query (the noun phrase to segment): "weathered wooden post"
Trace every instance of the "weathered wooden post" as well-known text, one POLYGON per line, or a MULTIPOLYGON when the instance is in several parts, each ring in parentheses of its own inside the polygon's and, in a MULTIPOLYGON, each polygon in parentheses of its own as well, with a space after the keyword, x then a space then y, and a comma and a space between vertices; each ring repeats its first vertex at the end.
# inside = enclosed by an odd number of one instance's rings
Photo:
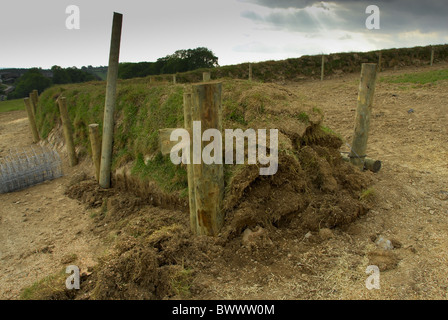
MULTIPOLYGON (((364 160, 364 169, 371 171, 375 173, 379 172, 381 168, 382 164, 380 160, 373 159, 369 158, 366 157, 364 160)), ((343 160, 349 163, 351 158, 348 155, 342 154, 341 155, 343 160)))
POLYGON ((116 86, 118 74, 119 56, 121 36, 122 22, 123 15, 119 13, 114 12, 113 21, 111 40, 109 61, 106 92, 104 116, 101 157, 99 185, 103 188, 110 188, 111 163, 113 143, 114 119, 114 115, 116 95, 116 86))
POLYGON ((433 66, 434 57, 434 53, 435 51, 434 47, 431 47, 431 57, 430 66, 433 66))
POLYGON ((176 76, 174 73, 173 78, 173 84, 176 84, 177 82, 176 76))
POLYGON ((183 94, 184 120, 184 126, 190 133, 190 164, 187 164, 188 187, 189 195, 190 222, 190 228, 193 234, 198 234, 198 225, 196 213, 195 196, 194 176, 193 167, 193 152, 192 136, 192 94, 189 92, 183 94))
POLYGON ((29 94, 29 99, 31 107, 31 109, 33 113, 34 117, 35 117, 36 113, 36 108, 34 100, 34 95, 31 91, 29 94))
POLYGON ((211 73, 209 72, 203 72, 203 82, 207 82, 210 81, 211 77, 211 73))
POLYGON ((78 162, 76 154, 75 149, 73 138, 73 133, 69 116, 66 103, 66 97, 59 97, 58 101, 60 113, 63 129, 65 139, 67 154, 68 152, 70 166, 75 166, 78 162))
POLYGON ((323 81, 324 77, 325 61, 325 56, 323 55, 322 54, 321 70, 321 81, 323 81))
POLYGON ((32 132, 33 138, 33 142, 35 143, 39 142, 40 139, 35 120, 35 118, 32 105, 30 99, 31 98, 24 98, 24 101, 30 125, 30 128, 32 132))
POLYGON ((33 90, 31 94, 29 95, 32 97, 33 109, 34 115, 36 114, 38 102, 38 90, 33 90))
MULTIPOLYGON (((220 164, 213 163, 211 164, 205 164, 203 160, 198 164, 193 163, 193 174, 195 198, 195 205, 198 228, 198 234, 205 235, 217 235, 219 232, 224 222, 224 214, 221 209, 224 193, 224 182, 223 167, 222 160, 220 164)), ((205 83, 192 86, 192 121, 201 121, 201 127, 200 136, 206 129, 216 129, 222 132, 222 104, 221 99, 222 83, 205 83)), ((203 147, 205 143, 193 133, 193 159, 197 158, 201 158, 203 147)))
POLYGON ((364 168, 364 162, 366 155, 367 143, 370 124, 370 120, 376 81, 377 64, 372 63, 363 63, 362 66, 357 105, 355 123, 354 134, 350 156, 350 162, 355 165, 364 168))
POLYGON ((252 63, 249 63, 249 81, 252 81, 252 63))
POLYGON ((99 181, 100 172, 101 154, 101 142, 99 134, 99 125, 97 124, 91 124, 87 127, 89 127, 89 136, 91 144, 92 154, 92 159, 94 164, 95 170, 95 176, 97 181, 99 181))
MULTIPOLYGON (((203 84, 197 84, 192 86, 192 91, 184 94, 184 123, 185 127, 190 133, 190 163, 187 167, 189 192, 190 218, 190 224, 193 233, 200 235, 217 235, 224 222, 224 214, 221 209, 224 193, 224 186, 223 163, 217 163, 205 164, 202 158, 202 152, 203 148, 206 143, 202 141, 203 132, 208 129, 216 129, 220 131, 222 136, 222 104, 221 99, 222 83, 205 83, 203 84), (200 122, 200 127, 196 126, 200 122)), ((166 156, 178 142, 170 141, 171 133, 175 128, 159 129, 159 135, 161 147, 161 153, 166 156)))

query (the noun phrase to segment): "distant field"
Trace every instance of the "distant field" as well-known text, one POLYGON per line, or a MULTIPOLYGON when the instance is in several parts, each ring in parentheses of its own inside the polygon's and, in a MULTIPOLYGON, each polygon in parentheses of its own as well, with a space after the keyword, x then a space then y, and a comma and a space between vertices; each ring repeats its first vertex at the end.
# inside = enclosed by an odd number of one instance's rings
POLYGON ((448 80, 448 70, 435 70, 437 71, 420 72, 422 73, 405 74, 398 76, 392 76, 380 79, 383 81, 389 83, 406 83, 421 84, 434 83, 441 80, 448 80))
POLYGON ((5 112, 19 110, 24 110, 25 108, 24 102, 23 99, 13 99, 15 100, 0 101, 0 112, 5 112))

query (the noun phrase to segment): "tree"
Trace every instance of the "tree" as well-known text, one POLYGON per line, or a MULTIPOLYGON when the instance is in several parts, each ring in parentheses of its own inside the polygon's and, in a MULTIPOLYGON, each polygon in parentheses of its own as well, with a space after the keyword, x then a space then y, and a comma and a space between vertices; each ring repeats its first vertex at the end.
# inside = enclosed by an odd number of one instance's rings
POLYGON ((184 72, 202 68, 211 68, 219 66, 218 62, 218 58, 214 55, 212 51, 204 47, 197 47, 199 48, 184 50, 186 49, 178 50, 172 54, 159 59, 155 62, 125 63, 121 63, 119 66, 119 78, 126 79, 137 77, 142 77, 150 75, 167 74, 173 74, 179 72, 184 72))
POLYGON ((41 93, 43 91, 51 85, 51 80, 43 75, 38 68, 32 68, 27 71, 23 76, 19 78, 18 82, 17 82, 15 90, 8 96, 11 98, 20 98, 27 97, 32 90, 37 90, 41 93))
POLYGON ((66 70, 56 65, 52 67, 51 70, 53 73, 53 83, 56 84, 63 84, 70 83, 71 81, 71 79, 69 75, 66 70))

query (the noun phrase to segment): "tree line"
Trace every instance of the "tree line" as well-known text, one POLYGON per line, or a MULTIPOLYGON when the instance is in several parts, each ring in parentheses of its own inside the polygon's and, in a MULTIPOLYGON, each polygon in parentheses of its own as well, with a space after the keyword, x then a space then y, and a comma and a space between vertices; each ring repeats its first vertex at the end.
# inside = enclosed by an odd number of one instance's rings
POLYGON ((54 84, 59 84, 78 83, 97 80, 100 80, 100 78, 92 74, 74 67, 68 68, 64 68, 55 65, 51 69, 53 76, 52 78, 45 76, 40 68, 31 68, 16 81, 14 91, 8 95, 8 99, 14 99, 27 97, 32 90, 37 90, 41 92, 54 84))
POLYGON ((211 68, 219 66, 218 62, 218 58, 214 55, 212 51, 204 47, 199 47, 195 49, 188 49, 178 50, 173 54, 160 58, 155 62, 123 63, 119 65, 118 77, 122 79, 128 79, 138 77, 143 77, 151 75, 172 74, 194 70, 202 68, 211 68))
MULTIPOLYGON (((202 68, 211 68, 219 66, 218 59, 211 50, 204 47, 199 47, 195 49, 188 49, 178 50, 174 53, 159 59, 155 62, 121 63, 119 66, 118 76, 122 79, 128 79, 138 77, 143 77, 151 75, 172 74, 194 70, 202 68)), ((27 97, 32 90, 37 89, 40 93, 52 85, 57 84, 79 83, 97 80, 102 80, 99 76, 93 73, 94 68, 90 66, 79 69, 75 67, 65 68, 56 65, 51 68, 52 78, 45 76, 42 69, 34 68, 30 69, 17 80, 15 84, 15 90, 8 95, 8 99, 13 99, 27 97)))

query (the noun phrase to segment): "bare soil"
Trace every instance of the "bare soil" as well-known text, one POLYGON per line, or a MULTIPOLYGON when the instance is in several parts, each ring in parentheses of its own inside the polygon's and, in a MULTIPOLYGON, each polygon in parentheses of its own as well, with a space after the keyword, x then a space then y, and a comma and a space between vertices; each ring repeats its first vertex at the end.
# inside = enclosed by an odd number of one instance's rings
MULTIPOLYGON (((448 191, 447 115, 448 81, 430 85, 408 85, 377 82, 368 148, 368 156, 382 161, 382 170, 377 174, 355 172, 348 164, 328 161, 306 169, 304 160, 297 164, 303 171, 293 172, 291 163, 270 181, 252 180, 250 172, 242 173, 241 182, 249 181, 250 190, 239 194, 222 234, 218 238, 192 237, 188 231, 188 212, 183 208, 163 208, 152 205, 151 201, 114 189, 105 192, 99 189, 92 180, 93 171, 88 158, 72 170, 64 157, 64 177, 20 191, 0 195, 0 299, 18 299, 23 288, 72 264, 78 265, 85 275, 77 298, 124 299, 131 298, 156 299, 446 299, 448 295, 448 191), (380 289, 368 290, 365 285, 368 265, 376 265, 381 269, 380 289), (380 236, 390 240, 394 249, 382 250, 374 243, 380 236), (301 206, 305 209, 299 217, 291 214, 301 206), (369 185, 372 191, 359 198, 369 185), (268 206, 267 197, 271 199, 272 208, 268 206), (314 208, 316 212, 309 212, 305 208, 314 208)), ((359 75, 351 74, 329 80, 282 84, 289 90, 306 97, 325 113, 324 123, 351 144, 359 80, 359 75)), ((32 144, 25 111, 0 113, 0 157, 10 148, 32 144)), ((303 159, 330 158, 337 148, 324 143, 302 150, 303 159)), ((380 76, 446 68, 447 63, 435 66, 383 72, 380 76)), ((344 141, 341 151, 350 150, 344 141)))

